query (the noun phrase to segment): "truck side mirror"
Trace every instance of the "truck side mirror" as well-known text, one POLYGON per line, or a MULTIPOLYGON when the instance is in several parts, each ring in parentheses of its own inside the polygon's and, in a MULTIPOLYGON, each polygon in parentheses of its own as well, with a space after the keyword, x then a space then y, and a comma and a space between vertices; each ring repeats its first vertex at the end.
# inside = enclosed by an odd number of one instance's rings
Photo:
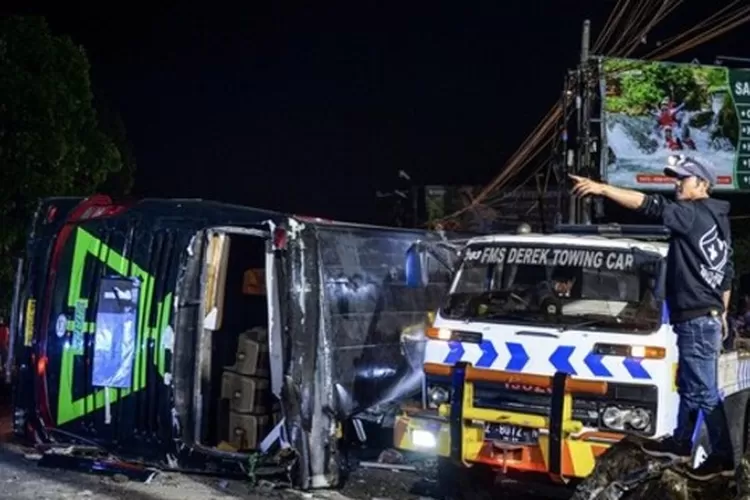
POLYGON ((406 253, 405 264, 406 285, 410 288, 421 288, 427 285, 428 281, 428 277, 423 266, 424 254, 420 249, 418 244, 411 245, 406 253))

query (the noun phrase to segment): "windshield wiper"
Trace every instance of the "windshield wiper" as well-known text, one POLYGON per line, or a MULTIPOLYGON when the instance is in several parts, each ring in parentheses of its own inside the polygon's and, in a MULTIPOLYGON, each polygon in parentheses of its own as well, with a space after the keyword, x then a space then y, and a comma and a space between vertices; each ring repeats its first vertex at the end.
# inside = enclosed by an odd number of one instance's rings
POLYGON ((493 313, 487 313, 478 317, 482 318, 497 319, 505 319, 525 321, 527 322, 532 320, 526 315, 513 313, 499 312, 493 313))
POLYGON ((490 312, 480 315, 476 314, 467 319, 478 321, 485 320, 495 320, 493 321, 501 320, 522 322, 527 324, 539 322, 539 314, 531 312, 524 313, 512 312, 490 312))
POLYGON ((613 320, 618 325, 622 323, 622 319, 618 317, 614 317, 610 318, 605 318, 593 319, 570 325, 571 324, 563 324, 559 326, 560 331, 565 331, 573 329, 578 329, 587 327, 594 326, 606 325, 611 326, 613 320))

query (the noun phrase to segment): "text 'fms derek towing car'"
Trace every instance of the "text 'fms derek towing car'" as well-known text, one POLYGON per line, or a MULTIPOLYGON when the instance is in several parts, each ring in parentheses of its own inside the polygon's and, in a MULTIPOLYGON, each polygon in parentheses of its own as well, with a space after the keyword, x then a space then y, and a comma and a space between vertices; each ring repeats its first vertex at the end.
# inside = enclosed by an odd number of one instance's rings
MULTIPOLYGON (((678 399, 676 384, 677 348, 663 296, 668 233, 665 228, 650 226, 559 226, 555 234, 510 234, 476 237, 461 247, 450 291, 427 333, 424 364, 426 396, 422 407, 405 406, 393 429, 396 448, 438 458, 438 466, 473 478, 503 475, 531 480, 541 478, 562 484, 574 484, 591 473, 599 456, 628 434, 652 439, 670 434, 676 426, 678 399)), ((744 452, 750 381, 750 356, 734 351, 721 355, 719 381, 737 458, 744 452)), ((409 286, 424 286, 428 276, 420 270, 431 257, 431 243, 415 244, 406 255, 409 286)), ((709 453, 702 418, 694 445, 694 467, 709 453)))

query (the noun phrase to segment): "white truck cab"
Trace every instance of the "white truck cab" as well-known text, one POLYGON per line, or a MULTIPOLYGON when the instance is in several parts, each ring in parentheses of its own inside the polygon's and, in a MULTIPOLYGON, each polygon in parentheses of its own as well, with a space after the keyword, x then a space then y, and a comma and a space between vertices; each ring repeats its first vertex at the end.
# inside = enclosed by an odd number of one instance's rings
MULTIPOLYGON (((462 247, 450 291, 427 333, 424 364, 426 397, 422 408, 405 408, 395 425, 395 444, 402 449, 451 459, 465 465, 484 464, 495 470, 546 474, 561 479, 585 478, 592 470, 597 457, 629 433, 652 439, 672 433, 677 421, 678 396, 676 387, 677 349, 664 294, 668 231, 657 226, 566 226, 556 234, 504 234, 472 238, 462 247)), ((736 353, 723 354, 720 364, 720 387, 726 397, 748 386, 748 361, 736 353)), ((425 279, 425 273, 411 271, 412 280, 425 279)), ((424 251, 421 260, 407 259, 420 265, 426 260, 424 251)), ((747 394, 741 409, 746 412, 747 394)))

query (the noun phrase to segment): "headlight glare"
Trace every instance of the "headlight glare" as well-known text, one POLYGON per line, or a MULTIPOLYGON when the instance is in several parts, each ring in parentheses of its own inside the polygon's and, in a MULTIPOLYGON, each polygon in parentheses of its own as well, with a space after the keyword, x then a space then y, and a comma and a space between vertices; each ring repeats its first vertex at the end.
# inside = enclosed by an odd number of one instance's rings
POLYGON ((649 427, 651 418, 648 412, 640 408, 635 408, 630 412, 629 417, 629 424, 636 430, 643 431, 649 427))
POLYGON ((450 398, 450 394, 447 389, 439 386, 436 386, 429 388, 428 393, 429 400, 432 404, 437 406, 448 402, 450 398))
POLYGON ((643 408, 637 407, 627 407, 607 406, 601 414, 601 422, 608 428, 614 430, 623 430, 630 429, 643 432, 648 431, 652 422, 652 417, 651 412, 643 408))
POLYGON ((611 406, 606 408, 602 414, 602 421, 604 425, 612 429, 623 429, 623 424, 624 416, 622 410, 616 407, 611 406))

